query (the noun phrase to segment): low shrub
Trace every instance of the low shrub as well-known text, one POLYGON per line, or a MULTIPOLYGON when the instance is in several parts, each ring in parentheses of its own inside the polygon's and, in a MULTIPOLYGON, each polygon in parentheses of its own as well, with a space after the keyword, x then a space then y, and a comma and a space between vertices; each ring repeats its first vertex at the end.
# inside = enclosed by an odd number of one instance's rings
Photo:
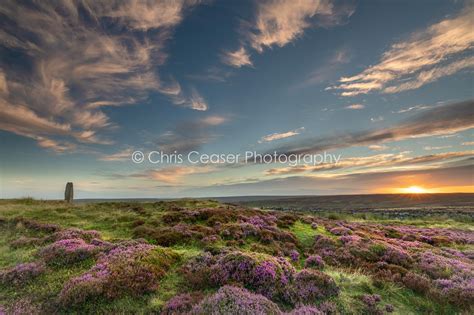
POLYGON ((321 256, 317 255, 312 255, 308 257, 305 262, 305 268, 309 268, 321 270, 323 269, 325 264, 321 256))
POLYGON ((35 231, 48 233, 52 233, 61 230, 60 226, 56 224, 44 223, 34 220, 18 217, 13 219, 13 222, 17 224, 21 224, 27 228, 35 231))
POLYGON ((201 240, 205 237, 211 235, 215 232, 212 228, 196 224, 191 225, 180 223, 170 227, 165 227, 155 228, 145 225, 138 226, 134 230, 134 236, 152 240, 158 245, 167 247, 179 244, 186 244, 197 240, 201 240))
POLYGON ((303 305, 305 306, 301 306, 287 313, 284 314, 286 315, 324 315, 324 314, 320 309, 315 306, 309 306, 303 305))
POLYGON ((263 254, 252 254, 236 251, 222 255, 211 268, 211 280, 218 286, 233 283, 239 283, 247 288, 264 295, 270 298, 274 298, 282 295, 285 290, 286 285, 291 281, 295 272, 294 268, 284 258, 271 256, 263 254))
POLYGON ((102 296, 111 299, 128 294, 138 296, 142 294, 156 290, 160 278, 164 275, 171 265, 178 257, 174 252, 155 246, 134 241, 129 241, 118 245, 107 253, 100 256, 97 264, 84 274, 70 280, 64 285, 59 298, 61 304, 65 306, 83 303, 87 300, 98 296, 102 296))
POLYGON ((429 292, 432 285, 430 279, 426 277, 412 272, 408 272, 402 279, 402 282, 404 286, 418 293, 425 294, 429 292))
POLYGON ((21 236, 21 237, 11 242, 10 245, 11 248, 18 248, 25 247, 36 246, 40 245, 44 243, 44 241, 42 238, 28 237, 21 236))
POLYGON ((304 269, 297 273, 291 284, 286 287, 285 294, 286 300, 294 305, 303 304, 307 303, 312 304, 338 295, 339 289, 332 278, 324 273, 316 270, 304 269))
POLYGON ((352 234, 352 231, 349 229, 345 227, 341 226, 337 226, 329 230, 329 232, 335 235, 340 236, 344 235, 348 235, 352 234))
POLYGON ((215 294, 206 297, 203 301, 193 308, 191 314, 197 315, 222 314, 262 315, 274 315, 281 314, 281 312, 276 304, 262 295, 252 293, 242 288, 231 286, 224 286, 218 290, 215 294))
POLYGON ((61 230, 57 232, 56 232, 49 237, 48 236, 48 240, 52 241, 56 241, 68 239, 81 239, 85 241, 89 242, 93 239, 100 239, 101 237, 100 233, 98 231, 92 230, 84 230, 76 228, 69 228, 67 229, 61 230))
POLYGON ((386 313, 390 313, 394 311, 394 307, 388 303, 385 307, 381 307, 380 303, 381 299, 380 295, 376 294, 366 294, 361 297, 361 301, 363 302, 363 308, 362 312, 366 314, 373 315, 382 315, 386 313))
POLYGON ((456 276, 449 279, 439 279, 434 281, 435 287, 440 291, 440 295, 441 299, 458 306, 468 309, 474 307, 474 283, 472 277, 466 277, 456 276))
POLYGON ((291 250, 289 254, 290 257, 293 262, 297 262, 298 261, 300 256, 299 252, 295 250, 291 250))
POLYGON ((218 256, 215 256, 208 252, 197 256, 190 259, 181 269, 181 271, 186 279, 189 286, 193 288, 201 288, 205 287, 212 286, 211 277, 211 269, 217 261, 218 256))
POLYGON ((30 263, 26 263, 20 264, 8 269, 0 271, 0 283, 4 285, 8 285, 21 286, 29 282, 38 276, 45 272, 45 266, 41 263, 34 262, 30 263))
POLYGON ((87 259, 92 257, 98 253, 99 249, 98 247, 87 243, 82 239, 75 238, 73 239, 62 239, 55 242, 43 248, 38 252, 38 256, 44 260, 48 265, 64 265, 73 264, 87 259))
POLYGON ((161 311, 160 315, 170 315, 187 314, 191 312, 192 308, 200 302, 203 298, 203 294, 199 292, 195 292, 193 293, 186 293, 177 295, 171 298, 165 305, 161 311))
POLYGON ((44 312, 28 298, 23 298, 14 302, 9 308, 4 311, 6 312, 2 314, 1 307, 0 308, 0 314, 17 315, 37 315, 44 314, 44 312))

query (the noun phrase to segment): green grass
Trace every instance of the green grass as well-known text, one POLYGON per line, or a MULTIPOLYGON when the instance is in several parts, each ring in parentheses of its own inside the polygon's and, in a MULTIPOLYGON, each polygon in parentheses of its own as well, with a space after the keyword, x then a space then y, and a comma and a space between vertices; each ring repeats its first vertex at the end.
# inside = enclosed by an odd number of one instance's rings
POLYGON ((457 314, 456 310, 453 309, 448 306, 443 306, 422 296, 417 294, 410 290, 385 281, 382 285, 379 284, 375 285, 373 279, 369 276, 364 274, 360 271, 354 270, 346 270, 340 269, 328 268, 324 271, 335 280, 341 291, 340 294, 335 301, 342 309, 346 310, 347 314, 361 313, 363 309, 363 305, 360 299, 364 294, 379 294, 383 302, 379 305, 383 306, 387 304, 391 304, 396 308, 394 314, 404 315, 413 314, 457 314))
POLYGON ((290 230, 297 238, 302 245, 303 247, 308 248, 312 246, 313 245, 315 236, 320 232, 312 228, 310 224, 304 223, 300 221, 296 221, 290 228, 290 230))

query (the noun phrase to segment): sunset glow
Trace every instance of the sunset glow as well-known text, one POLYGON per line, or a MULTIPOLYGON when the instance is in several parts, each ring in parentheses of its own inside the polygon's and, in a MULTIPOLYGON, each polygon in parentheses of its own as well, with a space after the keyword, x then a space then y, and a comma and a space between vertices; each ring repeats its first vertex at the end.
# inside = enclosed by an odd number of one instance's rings
POLYGON ((410 186, 410 187, 402 189, 400 190, 404 193, 417 194, 428 193, 429 191, 421 187, 417 186, 410 186))

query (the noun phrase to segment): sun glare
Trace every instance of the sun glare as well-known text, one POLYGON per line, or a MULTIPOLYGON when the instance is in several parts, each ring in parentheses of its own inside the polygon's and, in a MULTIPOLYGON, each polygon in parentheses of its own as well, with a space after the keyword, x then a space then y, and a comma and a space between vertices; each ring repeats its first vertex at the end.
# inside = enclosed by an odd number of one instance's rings
POLYGON ((402 190, 404 193, 417 194, 427 193, 428 191, 425 189, 421 187, 417 186, 410 186, 410 187, 402 189, 402 190))

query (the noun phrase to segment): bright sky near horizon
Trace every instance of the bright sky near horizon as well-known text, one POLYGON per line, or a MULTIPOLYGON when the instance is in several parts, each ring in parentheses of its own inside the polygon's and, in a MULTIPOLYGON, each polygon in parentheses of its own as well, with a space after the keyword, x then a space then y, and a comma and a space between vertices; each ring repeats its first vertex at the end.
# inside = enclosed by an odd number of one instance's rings
POLYGON ((473 168, 474 88, 474 5, 472 1, 337 1, 327 0, 197 1, 102 1, 82 0, 60 1, 5 1, 0 2, 0 198, 31 196, 39 198, 62 198, 66 182, 74 182, 76 198, 176 197, 249 195, 342 194, 401 192, 474 192, 473 168), (170 164, 132 163, 131 156, 134 151, 150 152, 154 150, 170 153, 243 154, 247 151, 314 155, 328 153, 342 156, 337 164, 242 164, 178 163, 170 164))

